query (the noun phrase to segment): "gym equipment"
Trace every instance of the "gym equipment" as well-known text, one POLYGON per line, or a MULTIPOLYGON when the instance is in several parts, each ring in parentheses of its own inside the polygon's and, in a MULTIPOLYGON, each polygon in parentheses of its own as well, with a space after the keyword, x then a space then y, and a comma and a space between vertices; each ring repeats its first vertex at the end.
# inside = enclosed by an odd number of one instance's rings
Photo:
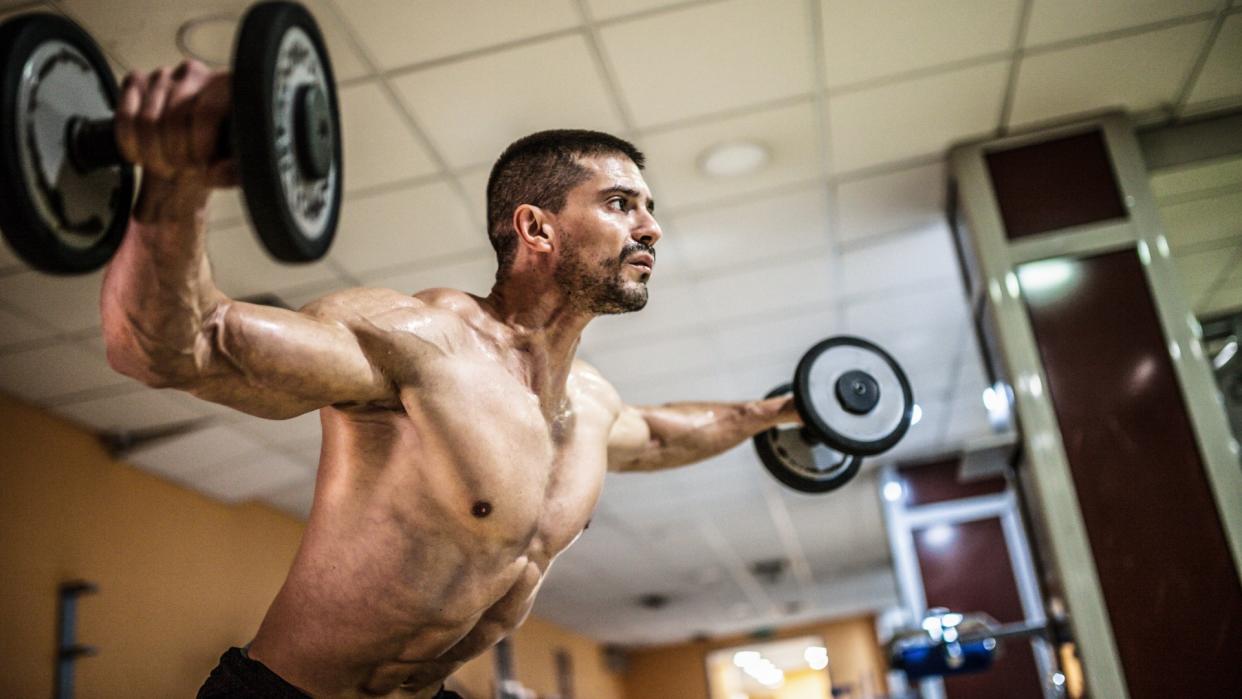
POLYGON ((77 617, 77 598, 83 595, 98 593, 98 588, 95 583, 83 580, 71 580, 60 583, 58 590, 57 642, 56 667, 53 696, 57 699, 69 699, 74 696, 75 662, 81 658, 94 656, 99 651, 96 647, 79 643, 76 639, 77 617))
MULTIPOLYGON (((134 169, 117 152, 113 116, 120 91, 101 49, 80 26, 56 14, 26 14, 0 24, 0 230, 18 255, 34 268, 57 274, 87 273, 105 264, 118 248, 128 224, 134 192, 134 169)), ((284 262, 309 262, 323 257, 331 243, 338 223, 343 184, 339 111, 332 69, 322 35, 310 14, 298 3, 277 0, 252 5, 243 18, 235 43, 231 76, 232 110, 221 139, 221 158, 235 158, 250 219, 267 251, 284 262)))
POLYGON ((1001 625, 984 613, 956 613, 943 608, 932 608, 926 614, 919 629, 912 629, 896 635, 888 645, 889 667, 905 672, 911 682, 926 678, 979 672, 990 668, 1000 651, 999 640, 1041 635, 1049 637, 1055 644, 1068 641, 1068 628, 1063 621, 1025 621, 1001 625))
MULTIPOLYGON (((842 453, 831 448, 815 437, 805 428, 772 428, 754 436, 753 441, 762 463, 775 478, 787 486, 803 492, 820 493, 832 491, 850 481, 861 467, 862 457, 842 453)), ((791 384, 784 384, 772 390, 766 397, 770 398, 788 394, 792 389, 791 384)))
POLYGON ((800 360, 792 383, 779 386, 767 395, 771 397, 792 393, 796 408, 805 425, 801 427, 776 427, 756 435, 753 441, 762 463, 775 478, 793 489, 811 493, 823 493, 839 488, 854 477, 861 466, 862 457, 882 453, 897 444, 907 431, 913 418, 913 395, 907 378, 898 363, 877 345, 857 337, 837 336, 818 342, 800 360))

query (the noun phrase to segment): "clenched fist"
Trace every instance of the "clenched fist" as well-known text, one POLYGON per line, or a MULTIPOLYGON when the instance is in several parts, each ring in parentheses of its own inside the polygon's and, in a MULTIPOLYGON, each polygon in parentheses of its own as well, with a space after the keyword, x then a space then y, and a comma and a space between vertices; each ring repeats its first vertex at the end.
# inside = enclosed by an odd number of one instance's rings
POLYGON ((122 93, 115 116, 117 146, 125 159, 143 168, 145 179, 155 178, 208 189, 236 186, 237 182, 236 168, 232 159, 221 154, 228 135, 224 129, 225 118, 231 110, 230 76, 227 72, 211 70, 198 61, 188 60, 173 68, 162 68, 151 73, 131 72, 122 82, 122 93))

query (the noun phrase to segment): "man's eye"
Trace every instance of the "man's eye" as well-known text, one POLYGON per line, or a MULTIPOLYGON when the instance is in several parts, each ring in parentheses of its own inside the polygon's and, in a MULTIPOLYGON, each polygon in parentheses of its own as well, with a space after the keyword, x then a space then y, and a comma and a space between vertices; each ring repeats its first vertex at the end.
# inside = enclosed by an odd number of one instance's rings
POLYGON ((608 205, 612 208, 621 211, 625 210, 626 203, 623 198, 618 197, 609 200, 608 205))

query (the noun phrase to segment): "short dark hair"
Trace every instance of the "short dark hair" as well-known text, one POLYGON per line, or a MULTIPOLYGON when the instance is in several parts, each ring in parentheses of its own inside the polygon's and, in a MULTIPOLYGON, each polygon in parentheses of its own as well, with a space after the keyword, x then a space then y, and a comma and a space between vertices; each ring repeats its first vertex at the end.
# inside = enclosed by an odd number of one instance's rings
POLYGON ((568 192, 587 178, 590 172, 578 162, 581 157, 617 154, 626 156, 641 170, 645 165, 645 156, 630 142, 603 132, 573 129, 538 131, 516 141, 507 147, 493 166, 487 184, 487 219, 489 239, 497 255, 499 266, 498 275, 504 273, 512 262, 516 247, 516 238, 509 229, 512 213, 520 205, 529 204, 558 213, 565 204, 568 192))

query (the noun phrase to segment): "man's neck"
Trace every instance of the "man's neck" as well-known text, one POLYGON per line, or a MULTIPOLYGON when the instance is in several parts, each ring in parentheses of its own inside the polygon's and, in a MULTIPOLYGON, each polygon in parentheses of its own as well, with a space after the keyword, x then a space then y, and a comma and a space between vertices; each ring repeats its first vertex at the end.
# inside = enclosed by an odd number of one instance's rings
POLYGON ((594 318, 594 314, 574 308, 567 294, 552 284, 527 283, 519 279, 508 278, 497 282, 482 303, 485 311, 508 330, 510 344, 524 364, 530 386, 539 395, 559 402, 584 328, 594 318))

